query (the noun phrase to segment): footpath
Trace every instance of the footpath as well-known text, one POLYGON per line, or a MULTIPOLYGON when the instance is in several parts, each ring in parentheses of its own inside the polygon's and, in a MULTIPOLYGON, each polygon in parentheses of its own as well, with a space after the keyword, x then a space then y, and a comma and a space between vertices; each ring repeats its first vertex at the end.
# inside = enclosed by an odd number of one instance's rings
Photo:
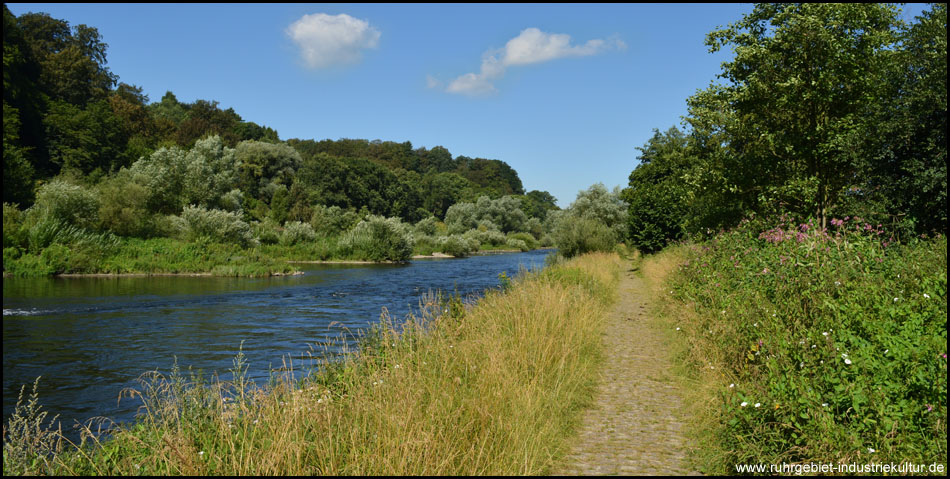
POLYGON ((672 363, 661 333, 651 326, 648 315, 649 293, 644 281, 632 271, 624 271, 619 288, 619 299, 609 316, 605 336, 607 358, 593 407, 585 412, 579 435, 570 453, 565 457, 556 473, 560 475, 692 475, 685 465, 686 445, 682 423, 675 413, 684 406, 673 380, 672 363))

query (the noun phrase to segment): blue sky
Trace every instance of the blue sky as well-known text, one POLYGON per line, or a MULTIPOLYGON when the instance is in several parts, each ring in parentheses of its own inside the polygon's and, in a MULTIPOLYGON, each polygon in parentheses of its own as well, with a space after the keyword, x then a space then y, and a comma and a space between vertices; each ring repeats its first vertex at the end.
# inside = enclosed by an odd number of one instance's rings
MULTIPOLYGON (((45 12, 70 24, 96 26, 108 46, 108 66, 123 82, 140 86, 153 102, 171 90, 180 101, 215 100, 248 120, 277 129, 281 139, 363 138, 412 143, 414 147, 445 146, 452 154, 503 160, 517 170, 527 190, 547 190, 566 208, 579 192, 597 182, 625 187, 639 151, 655 128, 662 130, 679 123, 686 110, 686 98, 713 81, 731 52, 709 53, 703 42, 706 33, 739 19, 753 7, 749 4, 459 5, 330 4, 173 4, 169 5, 7 4, 12 13, 45 12)), ((905 6, 908 15, 920 14, 922 4, 905 6)))

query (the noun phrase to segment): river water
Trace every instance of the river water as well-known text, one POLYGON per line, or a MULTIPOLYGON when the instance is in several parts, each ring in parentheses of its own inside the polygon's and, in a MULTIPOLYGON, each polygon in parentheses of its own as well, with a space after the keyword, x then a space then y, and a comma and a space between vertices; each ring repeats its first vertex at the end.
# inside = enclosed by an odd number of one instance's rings
POLYGON ((241 346, 249 364, 249 376, 264 385, 274 369, 283 367, 286 358, 301 359, 310 351, 324 351, 321 345, 377 323, 384 307, 397 323, 418 307, 421 295, 439 290, 471 297, 499 285, 499 273, 514 277, 521 268, 542 268, 547 251, 488 255, 457 259, 425 259, 401 265, 297 265, 304 275, 264 278, 164 277, 55 278, 4 278, 3 284, 3 423, 12 415, 21 386, 27 385, 27 394, 39 375, 39 401, 50 418, 58 414, 64 430, 99 415, 122 423, 133 418, 141 400, 117 399, 124 388, 140 386, 135 380, 143 373, 156 370, 167 373, 176 360, 181 369, 201 369, 206 375, 217 372, 225 381, 241 346))

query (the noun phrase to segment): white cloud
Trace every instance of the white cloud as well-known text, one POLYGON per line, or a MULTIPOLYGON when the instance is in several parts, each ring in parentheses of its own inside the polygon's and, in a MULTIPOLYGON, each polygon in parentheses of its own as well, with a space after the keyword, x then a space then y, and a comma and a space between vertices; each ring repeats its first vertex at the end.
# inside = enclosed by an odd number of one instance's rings
POLYGON ((289 26, 286 31, 293 41, 300 47, 303 60, 311 68, 324 68, 329 66, 356 63, 361 59, 361 50, 377 46, 381 33, 367 22, 344 14, 334 15, 320 14, 305 15, 289 26))
POLYGON ((583 45, 572 46, 568 34, 551 34, 543 32, 536 28, 527 28, 516 37, 508 41, 505 47, 494 51, 485 52, 479 73, 467 73, 450 82, 446 92, 478 95, 496 92, 493 82, 502 77, 509 66, 523 65, 544 62, 564 57, 595 55, 611 49, 625 50, 626 46, 619 38, 613 37, 607 40, 597 39, 591 40, 583 45))

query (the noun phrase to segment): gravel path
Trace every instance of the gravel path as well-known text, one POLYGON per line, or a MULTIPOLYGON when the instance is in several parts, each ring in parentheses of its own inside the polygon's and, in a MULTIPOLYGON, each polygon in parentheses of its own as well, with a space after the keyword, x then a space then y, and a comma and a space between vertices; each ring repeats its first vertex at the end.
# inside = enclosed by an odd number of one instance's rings
POLYGON ((682 433, 683 425, 673 412, 683 404, 672 381, 671 361, 661 334, 649 325, 647 308, 648 292, 643 280, 630 271, 623 273, 619 289, 619 300, 609 317, 605 337, 607 356, 594 406, 585 413, 578 437, 571 451, 564 459, 559 475, 686 475, 691 472, 684 466, 686 441, 682 433))

